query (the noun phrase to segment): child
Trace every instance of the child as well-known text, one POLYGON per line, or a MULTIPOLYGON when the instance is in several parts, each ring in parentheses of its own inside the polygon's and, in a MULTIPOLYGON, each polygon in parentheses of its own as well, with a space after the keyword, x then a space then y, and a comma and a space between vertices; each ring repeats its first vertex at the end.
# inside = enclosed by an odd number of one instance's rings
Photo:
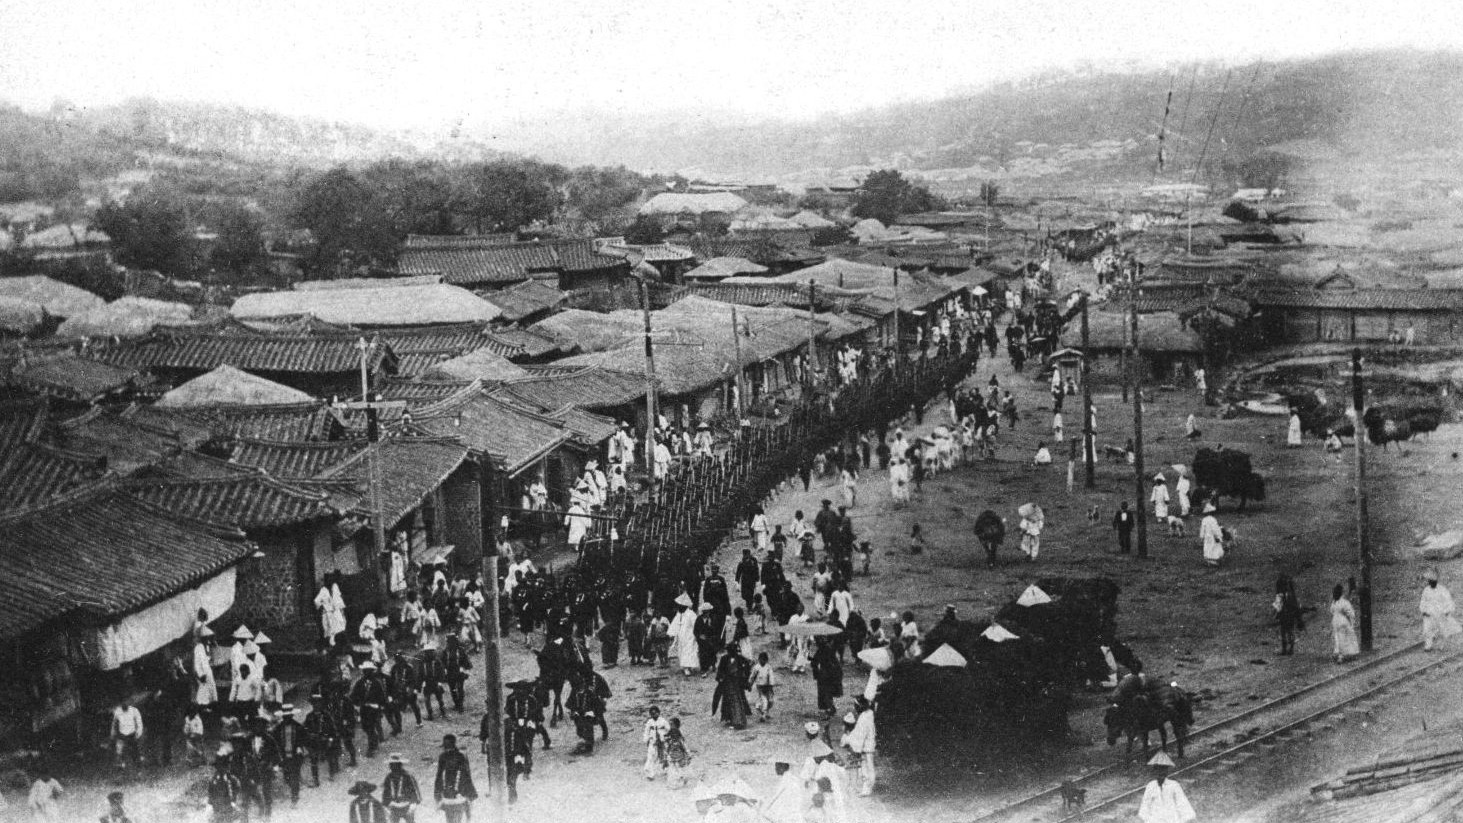
POLYGON ((861 572, 863 576, 869 576, 872 556, 872 550, 870 541, 862 541, 859 546, 859 552, 861 560, 861 572))
POLYGON ((901 615, 900 634, 900 639, 906 643, 906 645, 918 640, 920 633, 914 615, 912 611, 906 611, 901 615))
POLYGON ((190 766, 197 766, 207 762, 203 751, 205 726, 200 707, 197 703, 192 703, 187 710, 183 723, 183 732, 186 744, 186 757, 190 766))
POLYGON ((667 783, 674 788, 683 787, 687 782, 685 771, 691 761, 681 729, 681 721, 679 717, 670 718, 670 728, 665 737, 665 746, 667 762, 667 783))
POLYGON ((865 644, 869 648, 881 648, 889 645, 889 638, 883 627, 881 618, 874 618, 868 622, 869 634, 865 644))
POLYGON ((758 620, 758 628, 757 633, 760 635, 767 635, 767 629, 768 609, 764 600, 764 589, 759 582, 757 591, 753 594, 752 613, 758 620))
POLYGON ((624 628, 624 632, 630 665, 638 665, 647 659, 645 647, 647 636, 647 626, 640 612, 632 609, 628 615, 624 628))
POLYGON ((752 668, 750 680, 757 693, 757 701, 756 708, 760 721, 765 722, 769 719, 774 700, 775 677, 768 653, 762 651, 758 656, 756 665, 752 668))
POLYGON ((780 562, 784 555, 787 544, 787 536, 783 531, 783 527, 777 524, 771 537, 772 555, 780 562))
POLYGON ((919 524, 914 524, 912 528, 909 547, 910 554, 915 555, 922 554, 925 548, 925 541, 923 537, 921 528, 919 524))
POLYGON ((657 667, 664 668, 668 666, 668 658, 670 646, 669 628, 670 624, 669 618, 664 615, 652 616, 649 623, 648 636, 651 654, 657 667))

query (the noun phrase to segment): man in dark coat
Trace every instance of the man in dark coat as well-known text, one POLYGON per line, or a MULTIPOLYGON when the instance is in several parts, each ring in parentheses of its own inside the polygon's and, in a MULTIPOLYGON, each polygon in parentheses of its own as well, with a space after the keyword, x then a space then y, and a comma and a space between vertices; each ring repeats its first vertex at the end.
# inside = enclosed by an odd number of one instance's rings
POLYGON ((293 705, 287 703, 280 708, 283 718, 273 733, 278 750, 281 773, 289 791, 292 804, 297 804, 299 799, 303 762, 309 750, 307 743, 308 733, 297 719, 297 713, 293 705))
MULTIPOLYGON (((505 716, 512 721, 523 721, 531 726, 535 733, 542 736, 544 750, 552 747, 545 723, 544 709, 534 693, 535 681, 521 680, 509 683, 510 693, 505 700, 505 716)), ((482 738, 487 739, 485 733, 482 738)), ((488 722, 485 716, 484 723, 488 722)))
POLYGON ((744 548, 742 558, 735 569, 734 576, 739 585, 741 596, 748 611, 752 608, 753 599, 760 572, 757 562, 753 557, 751 550, 744 548))
POLYGON ((447 645, 442 660, 448 686, 455 709, 460 713, 465 710, 465 694, 464 685, 468 676, 466 672, 472 668, 470 656, 461 646, 457 635, 452 635, 447 637, 447 645))
POLYGON ((811 669, 817 688, 817 702, 819 710, 830 716, 835 712, 835 699, 843 695, 842 687, 843 669, 832 643, 828 642, 825 637, 814 637, 815 650, 811 660, 811 669))
POLYGON ((831 500, 825 499, 821 501, 821 507, 814 519, 813 524, 815 530, 823 541, 826 549, 829 544, 834 529, 838 521, 838 515, 831 507, 831 500))
POLYGON ((470 804, 478 795, 472 780, 469 762, 465 754, 458 749, 455 735, 449 734, 443 736, 442 752, 439 756, 434 784, 434 799, 443 811, 448 823, 460 823, 470 818, 470 804))
POLYGON ((393 736, 399 735, 403 724, 404 708, 409 706, 419 727, 422 723, 419 701, 420 677, 416 668, 403 652, 395 655, 390 674, 387 679, 388 704, 386 714, 393 736))
POLYGON ((415 809, 422 802, 417 780, 404 770, 405 758, 400 754, 392 754, 389 760, 389 771, 382 785, 382 801, 388 810, 391 823, 398 821, 414 822, 415 809))
POLYGON ((720 573, 719 566, 714 563, 709 566, 709 573, 703 581, 701 589, 701 602, 711 604, 722 615, 731 613, 729 590, 726 581, 720 573))
POLYGON ((349 823, 388 823, 388 814, 384 805, 371 794, 377 789, 375 785, 366 781, 358 781, 348 792, 354 798, 349 805, 349 823))
POLYGON ((318 788, 320 784, 319 765, 322 759, 328 763, 328 778, 332 781, 340 769, 340 739, 339 730, 333 714, 329 711, 324 697, 317 691, 311 695, 312 709, 303 724, 307 741, 312 777, 312 786, 318 788))
POLYGON ((1122 501, 1119 510, 1113 515, 1112 526, 1116 532, 1119 546, 1119 552, 1125 554, 1130 553, 1132 536, 1135 524, 1135 515, 1129 508, 1128 501, 1122 501))
POLYGON ((281 760, 277 742, 268 729, 264 718, 257 716, 251 719, 252 731, 243 743, 241 778, 244 782, 246 814, 249 803, 256 805, 261 809, 263 817, 267 819, 272 816, 273 792, 275 769, 281 760))
POLYGON ((215 772, 208 784, 207 791, 208 803, 212 813, 211 820, 215 823, 232 823, 240 819, 241 807, 242 784, 238 777, 230 772, 229 766, 230 760, 227 748, 220 748, 215 764, 215 772))
POLYGON ((350 758, 350 767, 357 767, 357 752, 355 736, 359 718, 354 704, 343 688, 327 691, 326 707, 333 717, 340 743, 350 758))
POLYGON ((434 720, 432 701, 435 696, 440 714, 445 718, 446 714, 444 699, 444 682, 448 677, 442 662, 435 649, 429 648, 424 651, 419 667, 422 687, 422 696, 428 720, 434 720))
POLYGON ((382 720, 389 701, 386 682, 374 662, 368 660, 361 664, 362 676, 353 686, 350 693, 351 701, 357 708, 362 726, 367 738, 366 758, 373 758, 382 741, 382 720))
POLYGON ((509 719, 505 724, 504 739, 509 803, 515 803, 517 799, 517 784, 519 777, 531 775, 533 764, 532 745, 535 732, 531 724, 525 721, 509 719))

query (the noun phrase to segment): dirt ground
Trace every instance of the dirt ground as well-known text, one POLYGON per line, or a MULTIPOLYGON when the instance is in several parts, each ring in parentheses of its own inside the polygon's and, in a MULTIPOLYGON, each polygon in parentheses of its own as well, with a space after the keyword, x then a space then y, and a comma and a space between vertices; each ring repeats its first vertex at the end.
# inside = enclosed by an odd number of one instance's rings
MULTIPOLYGON (((1268 499, 1238 513, 1227 500, 1218 518, 1240 534, 1239 544, 1218 570, 1201 563, 1197 512, 1188 518, 1188 537, 1174 537, 1150 521, 1148 560, 1118 555, 1109 520, 1119 501, 1135 499, 1132 467, 1098 458, 1096 489, 1084 490, 1080 465, 1072 494, 1065 487, 1065 449, 1048 468, 1029 465, 1038 439, 1050 442, 1050 397, 1032 373, 1013 375, 1005 357, 983 362, 969 384, 984 387, 993 372, 1016 396, 1023 418, 1014 432, 1002 428, 998 456, 929 480, 906 508, 892 506, 885 475, 876 468, 863 474, 853 515, 857 534, 877 549, 871 577, 854 580, 854 604, 868 618, 910 609, 928 627, 949 602, 965 617, 986 616, 1040 575, 1110 576, 1121 584, 1119 631, 1152 671, 1208 696, 1198 709, 1200 726, 1333 672, 1326 610, 1331 586, 1356 573, 1351 460, 1324 456, 1318 441, 1287 450, 1284 418, 1216 419, 1191 389, 1150 391, 1145 407, 1146 459, 1150 476, 1159 466, 1191 462, 1195 444, 1182 438, 1183 420, 1191 412, 1199 414, 1204 443, 1248 451, 1268 481, 1268 499), (975 515, 990 507, 1016 523, 1016 507, 1032 500, 1048 514, 1039 563, 1023 563, 1011 540, 995 570, 987 569, 971 532, 975 515), (1294 574, 1304 604, 1318 607, 1294 657, 1280 657, 1269 605, 1277 572, 1294 574), (921 524, 929 547, 919 558, 906 553, 910 527, 921 524)), ((572 731, 566 724, 554 730, 554 749, 535 752, 536 766, 508 820, 684 821, 694 819, 691 791, 644 780, 639 730, 649 705, 683 719, 695 780, 711 782, 736 774, 761 792, 773 787, 772 758, 802 759, 801 724, 816 717, 812 678, 782 670, 773 721, 738 732, 723 728, 710 712, 712 680, 624 664, 605 673, 612 688, 609 741, 589 757, 571 757, 572 731)), ((1455 492, 1463 475, 1463 427, 1449 424, 1426 440, 1370 455, 1372 538, 1380 561, 1375 571, 1376 649, 1384 651, 1417 639, 1416 599, 1422 566, 1409 548, 1426 535, 1463 527, 1455 492)), ((1072 719, 1074 745, 1030 765, 933 784, 915 764, 884 762, 876 796, 852 802, 856 821, 967 821, 1006 798, 1115 757, 1102 741, 1099 697, 1084 696, 1072 719)), ((469 713, 407 732, 384 750, 408 753, 418 779, 429 786, 439 735, 450 731, 475 743, 482 689, 476 676, 469 688, 469 713)), ((186 820, 201 801, 201 770, 130 788, 137 820, 186 820)), ((321 790, 307 789, 298 810, 283 802, 274 819, 304 821, 345 814, 346 789, 357 777, 379 782, 386 772, 382 755, 321 790)), ((1133 417, 1113 390, 1096 394, 1098 444, 1123 444, 1133 417)), ((838 499, 830 478, 807 491, 782 489, 767 512, 773 523, 788 523, 795 508, 813 514, 821 498, 838 499)), ((66 805, 70 820, 101 814, 107 784, 76 786, 66 805)), ((504 680, 534 676, 533 659, 515 638, 506 646, 504 680)), ((855 661, 846 669, 844 710, 862 689, 868 671, 855 661)), ((750 541, 741 535, 725 544, 718 557, 727 572, 750 541)), ((1463 578, 1463 562, 1440 563, 1445 582, 1463 578)), ((921 430, 946 422, 943 411, 931 408, 921 430)), ((758 649, 776 650, 771 636, 753 638, 758 649)), ((795 584, 806 598, 808 578, 801 574, 795 584)), ((1069 401, 1066 418, 1079 417, 1069 401)))

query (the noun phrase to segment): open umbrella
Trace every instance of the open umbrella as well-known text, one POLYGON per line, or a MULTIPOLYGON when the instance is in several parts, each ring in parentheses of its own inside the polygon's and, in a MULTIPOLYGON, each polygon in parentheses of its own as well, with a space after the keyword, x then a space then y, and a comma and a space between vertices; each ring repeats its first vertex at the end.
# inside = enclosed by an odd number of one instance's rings
POLYGON ((840 634, 842 630, 836 626, 822 622, 800 622, 798 623, 790 623, 779 627, 779 631, 787 635, 800 636, 823 636, 840 634))
POLYGON ((887 648, 871 648, 862 650, 857 655, 858 659, 875 669, 881 671, 891 668, 894 662, 892 654, 887 648))
POLYGON ((992 623, 987 629, 983 631, 981 636, 988 640, 998 643, 1019 639, 1019 637, 997 623, 992 623))
POLYGON ((941 667, 966 667, 967 660, 948 644, 943 644, 933 653, 924 659, 925 664, 941 667))

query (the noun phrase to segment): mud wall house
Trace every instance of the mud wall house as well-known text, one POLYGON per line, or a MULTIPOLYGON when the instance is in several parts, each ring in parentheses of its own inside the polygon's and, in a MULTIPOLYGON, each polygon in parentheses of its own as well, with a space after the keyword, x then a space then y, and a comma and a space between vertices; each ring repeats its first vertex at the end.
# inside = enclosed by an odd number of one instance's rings
POLYGON ((78 744, 102 732, 112 702, 137 688, 136 671, 155 664, 168 647, 188 638, 199 607, 215 617, 230 612, 235 603, 237 569, 255 550, 242 533, 191 522, 126 494, 108 479, 28 506, 0 508, 0 527, 7 537, 0 545, 0 663, 8 674, 0 680, 0 736, 5 748, 42 746, 46 740, 73 738, 78 744))
MULTIPOLYGON (((236 464, 253 467, 290 486, 325 493, 342 516, 334 528, 311 530, 311 546, 297 545, 292 564, 281 551, 272 572, 287 575, 312 596, 327 573, 339 572, 351 622, 359 620, 365 610, 382 606, 414 584, 411 568, 444 560, 463 570, 473 568, 481 556, 480 482, 471 465, 464 465, 469 448, 455 440, 425 437, 394 437, 371 445, 362 440, 330 442, 294 442, 238 440, 230 458, 236 464), (378 552, 372 523, 378 512, 386 535, 386 552, 378 552), (371 477, 373 460, 380 480, 373 495, 371 477)), ((298 625, 314 629, 314 607, 304 611, 298 625)))
POLYGON ((1285 290, 1268 289, 1253 291, 1246 295, 1256 308, 1258 330, 1269 344, 1320 343, 1345 343, 1365 341, 1387 341, 1393 334, 1400 336, 1411 326, 1417 345, 1456 345, 1463 335, 1463 289, 1335 289, 1297 288, 1285 290))
MULTIPOLYGON (((1155 312, 1140 315, 1138 335, 1140 357, 1144 380, 1170 382, 1176 374, 1190 374, 1201 365, 1206 354, 1201 336, 1175 312, 1155 312)), ((1122 378, 1123 353, 1130 339, 1130 320, 1127 311, 1093 311, 1089 312, 1089 344, 1086 352, 1090 359, 1091 374, 1102 380, 1118 380, 1122 378)), ((1064 347, 1082 350, 1080 324, 1074 321, 1068 323, 1061 336, 1061 342, 1064 347)))
POLYGON ((481 238, 447 237, 433 240, 422 239, 403 248, 398 259, 398 270, 403 275, 438 275, 448 284, 486 292, 533 280, 539 280, 565 291, 613 285, 627 277, 630 267, 624 258, 597 253, 592 239, 505 241, 491 237, 481 238))
POLYGON ((664 230, 682 227, 696 231, 714 231, 723 232, 731 225, 736 215, 749 207, 748 200, 729 192, 680 193, 676 192, 664 192, 649 198, 638 210, 639 215, 656 221, 664 230))

